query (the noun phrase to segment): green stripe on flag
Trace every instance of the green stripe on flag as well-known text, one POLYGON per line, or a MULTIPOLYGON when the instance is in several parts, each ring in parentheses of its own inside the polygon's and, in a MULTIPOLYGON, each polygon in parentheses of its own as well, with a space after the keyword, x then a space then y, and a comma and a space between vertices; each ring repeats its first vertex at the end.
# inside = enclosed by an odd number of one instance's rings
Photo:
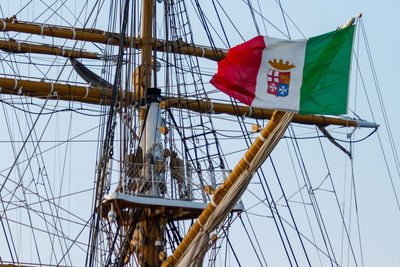
POLYGON ((300 114, 329 114, 334 115, 347 113, 347 104, 349 80, 350 67, 354 29, 354 25, 346 28, 309 39, 307 43, 300 100, 300 114))

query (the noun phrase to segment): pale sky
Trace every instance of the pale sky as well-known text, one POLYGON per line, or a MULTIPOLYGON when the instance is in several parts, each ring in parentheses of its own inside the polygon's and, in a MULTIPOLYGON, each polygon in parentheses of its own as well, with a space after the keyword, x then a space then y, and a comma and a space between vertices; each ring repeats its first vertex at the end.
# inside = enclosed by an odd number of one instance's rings
MULTIPOLYGON (((280 1, 289 18, 285 15, 291 39, 300 39, 304 37, 296 30, 297 26, 307 38, 334 30, 356 14, 361 12, 366 35, 359 26, 354 45, 354 52, 358 57, 361 73, 357 73, 357 60, 353 57, 349 108, 364 120, 372 121, 374 116, 377 123, 381 125, 379 131, 391 173, 394 188, 400 195, 400 181, 389 145, 387 133, 365 47, 365 37, 367 38, 385 107, 396 147, 399 147, 400 121, 396 118, 399 106, 400 91, 395 80, 400 74, 399 62, 400 58, 398 27, 398 13, 400 9, 400 1, 349 1, 343 0, 329 1, 308 0, 304 1, 280 1), (373 115, 371 114, 365 92, 367 92, 373 115)), ((363 254, 363 261, 358 258, 358 266, 400 266, 399 246, 400 238, 400 211, 396 204, 391 182, 385 166, 377 133, 354 147, 354 172, 363 254)), ((69 182, 63 185, 56 179, 63 171, 64 155, 59 151, 52 152, 54 163, 49 176, 55 181, 56 188, 69 186, 71 192, 87 189, 93 185, 94 169, 97 151, 95 143, 71 144, 71 154, 69 158, 69 182)), ((341 203, 343 196, 348 200, 351 193, 351 163, 338 148, 328 142, 324 141, 330 169, 341 203)), ((271 221, 263 225, 263 219, 255 216, 251 219, 261 242, 268 266, 287 266, 274 226, 271 221)), ((313 181, 313 186, 317 186, 327 172, 320 149, 318 140, 299 140, 310 177, 313 181)), ((290 139, 282 140, 272 155, 284 184, 287 196, 296 191, 295 172, 291 167, 287 146, 291 146, 290 139)), ((221 0, 220 2, 227 10, 232 11, 231 19, 235 22, 244 39, 247 40, 257 35, 250 13, 240 0, 234 1, 221 0)), ((329 228, 339 229, 337 233, 330 233, 336 251, 340 251, 340 239, 344 237, 340 229, 336 204, 332 196, 328 194, 318 195, 324 207, 323 213, 329 228)), ((257 266, 258 262, 243 239, 246 235, 239 233, 241 225, 237 220, 231 230, 231 240, 238 255, 247 260, 241 260, 242 266, 257 266)), ((286 34, 287 33, 281 11, 273 0, 260 1, 264 16, 286 34)), ((71 115, 63 113, 54 117, 51 127, 60 127, 46 137, 63 139, 69 130, 64 121, 69 119, 71 115)), ((74 114, 75 124, 71 131, 71 137, 99 124, 98 117, 84 119, 74 114)), ((74 208, 74 214, 86 213, 91 204, 91 195, 87 195, 81 200, 79 195, 65 204, 74 208)), ((10 17, 29 1, 0 0, 0 6, 5 17, 10 17)), ((253 194, 262 194, 256 179, 243 199, 246 209, 258 201, 253 194)), ((266 23, 266 33, 262 22, 256 14, 261 35, 267 34, 273 37, 284 38, 282 34, 266 23)), ((343 266, 355 266, 346 246, 343 253, 335 256, 343 266)), ((227 33, 231 38, 231 46, 240 44, 243 40, 227 25, 227 33)), ((4 164, 0 164, 0 171, 10 167, 12 156, 4 155, 0 157, 4 164)), ((354 141, 369 135, 370 130, 359 130, 354 133, 354 141)), ((0 258, 10 259, 4 243, 0 241, 0 258)), ((296 126, 296 133, 309 135, 315 135, 315 131, 296 126)), ((269 180, 275 179, 269 161, 264 166, 269 180)), ((28 16, 23 12, 16 17, 23 20, 32 19, 34 12, 29 9, 28 16)), ((242 149, 235 142, 227 142, 226 151, 242 149)), ((346 130, 333 127, 332 132, 341 132, 337 137, 346 140, 346 130)), ((351 236, 357 236, 356 219, 352 217, 351 236)), ((299 211, 299 224, 307 227, 305 215, 299 211)), ((8 140, 8 132, 4 128, 1 132, 0 140, 8 140)), ((195 41, 208 46, 207 39, 195 36, 195 41)), ((197 19, 192 24, 194 31, 202 30, 197 19)), ((229 168, 233 168, 240 155, 232 157, 229 168)), ((359 248, 358 239, 354 238, 353 244, 359 256, 359 248)), ((349 203, 344 207, 346 216, 350 206, 354 209, 354 203, 349 203)), ((208 63, 207 67, 216 72, 216 63, 208 63)), ((204 6, 204 12, 213 12, 212 5, 204 6)), ((93 140, 97 135, 97 130, 86 137, 93 140)), ((67 11, 63 10, 65 19, 73 20, 67 11)), ((43 4, 38 1, 32 7, 43 8, 43 4)), ((5 125, 6 117, 0 116, 0 124, 5 125)), ((80 12, 79 8, 72 4, 72 12, 80 12)), ((254 211, 260 214, 264 208, 258 206, 254 211)), ((1 148, 10 149, 10 144, 1 144, 1 148)), ((35 260, 35 251, 29 251, 30 257, 35 260)), ((300 259, 300 266, 305 266, 305 259, 300 259)), ((13 125, 15 135, 19 134, 16 125, 13 125)), ((45 38, 43 42, 51 43, 51 38, 45 38)), ((208 83, 206 90, 215 90, 208 83)), ((224 46, 217 38, 217 46, 224 46)), ((26 71, 24 76, 30 76, 30 72, 26 71)), ((325 184, 320 188, 331 188, 325 184)), ((24 239, 21 232, 18 239, 24 239)), ((192 1, 187 1, 187 5, 192 5, 192 1)), ((253 1, 253 6, 257 6, 257 1, 253 1)), ((54 20, 63 23, 61 18, 54 20)), ((47 4, 55 1, 45 0, 47 4)), ((18 251, 24 251, 21 245, 18 251)), ((99 23, 107 24, 106 20, 99 23)), ((33 242, 31 237, 28 244, 33 242)), ((236 266, 232 259, 232 266, 236 266)))

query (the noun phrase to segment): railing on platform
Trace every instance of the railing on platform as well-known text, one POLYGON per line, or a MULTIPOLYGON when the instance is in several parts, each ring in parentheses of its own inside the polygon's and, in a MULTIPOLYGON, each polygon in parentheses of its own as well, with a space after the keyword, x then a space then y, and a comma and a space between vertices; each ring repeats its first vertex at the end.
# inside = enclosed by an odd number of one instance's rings
POLYGON ((153 165, 133 163, 126 163, 124 173, 124 181, 118 192, 131 195, 151 197, 192 201, 196 201, 209 202, 209 197, 214 191, 226 178, 231 171, 225 170, 218 170, 185 168, 171 168, 160 165, 153 165))

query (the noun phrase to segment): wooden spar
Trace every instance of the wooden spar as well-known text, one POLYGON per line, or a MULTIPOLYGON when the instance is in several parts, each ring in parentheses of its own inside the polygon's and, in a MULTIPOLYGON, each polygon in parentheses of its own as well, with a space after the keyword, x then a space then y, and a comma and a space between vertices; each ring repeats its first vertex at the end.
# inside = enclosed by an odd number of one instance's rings
MULTIPOLYGON (((209 101, 188 100, 188 99, 175 98, 162 101, 160 104, 161 108, 183 108, 198 112, 210 112, 218 114, 224 113, 229 115, 244 116, 251 118, 264 119, 270 119, 275 111, 261 108, 254 108, 247 106, 234 106, 230 104, 217 103, 209 101)), ((356 127, 375 128, 380 125, 359 120, 337 118, 312 115, 305 115, 295 114, 292 120, 292 122, 304 124, 319 125, 323 126, 332 125, 351 127, 356 127)))
POLYGON ((268 142, 270 135, 274 133, 278 126, 283 116, 285 116, 286 112, 275 111, 266 127, 261 132, 259 137, 254 142, 221 186, 216 191, 211 201, 198 218, 178 247, 171 256, 169 256, 167 260, 163 262, 162 267, 168 267, 175 266, 176 262, 181 258, 190 244, 195 238, 200 231, 202 226, 205 225, 208 219, 222 200, 244 171, 246 171, 252 162, 257 156, 257 154, 266 141, 268 142))
MULTIPOLYGON (((24 80, 18 79, 0 78, 0 94, 23 95, 33 97, 44 98, 59 99, 63 100, 76 101, 93 104, 109 104, 112 93, 110 89, 94 87, 89 87, 56 83, 24 80)), ((231 115, 245 116, 250 118, 265 119, 270 119, 273 112, 272 110, 257 108, 253 108, 246 106, 233 106, 229 104, 218 103, 209 101, 187 100, 183 100, 179 98, 164 100, 160 104, 161 108, 183 108, 198 112, 212 112, 218 114, 224 113, 231 115)), ((375 128, 379 125, 372 123, 368 123, 364 121, 351 119, 345 119, 311 115, 303 115, 295 114, 292 121, 297 123, 327 126, 328 125, 334 125, 350 127, 364 127, 375 128)), ((134 98, 132 92, 125 92, 125 97, 120 91, 118 99, 122 105, 129 105, 133 104, 134 98)))
MULTIPOLYGON (((79 86, 64 84, 49 82, 40 82, 25 80, 4 78, 0 78, 0 94, 23 95, 32 97, 57 99, 78 101, 80 102, 96 104, 108 104, 111 98, 112 90, 103 88, 84 86, 79 86)), ((132 98, 132 93, 126 92, 126 93, 124 98, 122 92, 119 92, 119 100, 124 99, 130 103, 132 98)))
MULTIPOLYGON (((0 19, 0 31, 12 31, 47 36, 83 41, 93 42, 114 45, 119 45, 120 34, 93 29, 88 29, 64 27, 46 24, 36 24, 25 22, 13 21, 9 19, 0 19)), ((153 50, 164 52, 188 55, 194 55, 212 60, 218 61, 224 58, 228 52, 223 49, 214 48, 203 46, 194 46, 186 43, 180 40, 169 42, 163 40, 153 39, 151 36, 147 42, 147 45, 151 44, 153 50)), ((125 37, 125 47, 131 47, 137 49, 141 49, 145 42, 140 38, 135 38, 125 37)))
POLYGON ((61 56, 79 58, 99 59, 100 58, 99 54, 95 53, 87 52, 81 50, 71 49, 66 49, 62 47, 49 46, 49 45, 30 44, 22 42, 18 42, 12 39, 5 41, 0 39, 0 49, 10 52, 19 53, 30 53, 47 54, 61 56))
POLYGON ((0 19, 0 29, 3 31, 12 31, 32 34, 70 39, 75 40, 94 42, 115 45, 119 45, 119 34, 106 32, 98 30, 92 29, 86 29, 66 27, 62 27, 53 25, 45 24, 36 24, 32 23, 20 22, 15 20, 11 21, 8 19, 0 19))

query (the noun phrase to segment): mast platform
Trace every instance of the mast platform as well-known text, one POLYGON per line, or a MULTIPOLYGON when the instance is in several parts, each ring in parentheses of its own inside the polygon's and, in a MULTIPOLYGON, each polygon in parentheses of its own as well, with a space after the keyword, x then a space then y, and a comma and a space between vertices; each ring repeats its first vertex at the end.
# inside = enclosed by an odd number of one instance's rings
MULTIPOLYGON (((194 219, 198 217, 206 207, 207 207, 208 203, 200 202, 194 202, 186 200, 171 199, 161 198, 156 198, 137 196, 117 192, 105 195, 103 199, 103 207, 109 211, 111 202, 121 210, 128 208, 149 208, 155 213, 151 215, 165 215, 171 220, 175 220, 194 219)), ((232 208, 232 212, 242 212, 244 209, 243 203, 239 202, 232 208)))

